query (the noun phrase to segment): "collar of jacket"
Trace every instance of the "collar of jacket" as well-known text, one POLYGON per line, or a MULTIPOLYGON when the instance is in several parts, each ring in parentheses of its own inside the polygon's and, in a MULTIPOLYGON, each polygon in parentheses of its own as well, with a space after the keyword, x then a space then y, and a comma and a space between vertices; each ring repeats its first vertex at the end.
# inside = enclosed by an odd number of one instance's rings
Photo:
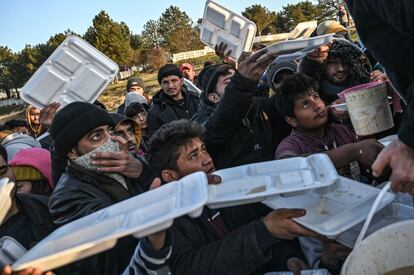
POLYGON ((129 198, 133 196, 129 191, 131 188, 130 184, 127 178, 125 178, 128 190, 123 187, 120 183, 113 179, 103 174, 99 174, 92 170, 84 168, 72 162, 70 162, 67 168, 67 173, 82 182, 85 182, 91 184, 107 193, 117 201, 121 201, 125 199, 129 198))
MULTIPOLYGON (((179 103, 175 100, 169 96, 161 89, 153 98, 153 104, 158 104, 163 105, 161 104, 174 105, 179 105, 179 103)), ((181 92, 185 101, 188 101, 188 98, 191 96, 197 96, 183 89, 181 89, 181 92)))

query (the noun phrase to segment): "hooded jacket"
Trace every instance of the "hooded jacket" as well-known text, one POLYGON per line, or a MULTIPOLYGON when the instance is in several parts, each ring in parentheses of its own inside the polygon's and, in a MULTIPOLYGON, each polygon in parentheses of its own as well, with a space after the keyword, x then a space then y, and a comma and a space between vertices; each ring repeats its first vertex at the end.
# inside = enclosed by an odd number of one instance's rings
POLYGON ((321 95, 324 100, 330 103, 339 98, 336 94, 348 88, 365 83, 370 82, 370 75, 372 68, 368 58, 356 45, 344 39, 337 39, 331 44, 328 54, 328 58, 338 58, 349 68, 349 73, 347 81, 342 85, 335 84, 325 79, 324 74, 326 66, 326 62, 322 64, 316 62, 305 57, 301 61, 299 65, 299 71, 318 80, 321 88, 321 95))
POLYGON ((34 138, 36 138, 41 135, 41 134, 45 132, 45 129, 42 129, 42 127, 40 124, 38 128, 35 128, 30 118, 30 110, 35 108, 37 108, 31 105, 30 105, 26 108, 25 112, 25 116, 29 126, 29 129, 32 134, 34 138))
POLYGON ((203 92, 200 97, 199 105, 198 106, 197 110, 193 115, 191 119, 193 121, 199 124, 204 126, 205 123, 209 118, 214 111, 217 105, 217 104, 210 101, 207 97, 205 92, 203 92))
POLYGON ((54 189, 54 185, 52 180, 51 169, 51 154, 48 150, 41 148, 29 148, 21 150, 10 160, 9 164, 11 167, 18 166, 31 166, 37 170, 46 178, 52 191, 54 189))
POLYGON ((412 148, 414 148, 414 69, 413 65, 414 55, 413 51, 414 41, 414 27, 413 8, 412 1, 407 0, 397 1, 375 0, 348 0, 347 3, 351 14, 355 21, 359 36, 364 44, 379 63, 384 66, 387 74, 396 90, 402 97, 408 105, 398 132, 399 139, 412 148))
POLYGON ((172 121, 182 119, 191 119, 194 112, 196 112, 199 100, 197 95, 182 88, 181 92, 184 98, 184 101, 176 101, 166 94, 161 90, 153 97, 151 106, 148 111, 147 121, 148 129, 148 135, 150 136, 163 125, 172 121))
POLYGON ((0 143, 6 148, 8 156, 8 159, 12 159, 20 150, 30 148, 40 148, 41 144, 31 136, 25 134, 15 133, 5 130, 7 131, 0 131, 0 143))
POLYGON ((118 113, 110 113, 111 118, 115 121, 114 122, 115 128, 119 126, 122 122, 130 122, 132 125, 134 130, 134 134, 137 146, 139 149, 142 138, 142 133, 140 125, 134 120, 118 113))
POLYGON ((208 151, 211 155, 217 169, 221 169, 246 164, 257 162, 273 160, 275 150, 280 141, 290 133, 290 128, 284 120, 278 113, 275 107, 274 101, 274 97, 256 97, 256 92, 257 82, 245 78, 236 72, 227 88, 225 93, 213 112, 204 125, 206 129, 205 140, 208 151))

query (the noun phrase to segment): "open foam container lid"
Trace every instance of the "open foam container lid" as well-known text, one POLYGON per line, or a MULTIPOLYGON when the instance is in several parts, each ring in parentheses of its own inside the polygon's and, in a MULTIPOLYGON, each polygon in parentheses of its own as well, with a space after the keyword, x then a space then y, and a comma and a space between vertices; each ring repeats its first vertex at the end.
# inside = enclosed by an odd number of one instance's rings
POLYGON ((0 240, 0 266, 4 265, 8 265, 13 263, 18 259, 24 255, 27 251, 20 243, 13 238, 8 236, 3 236, 0 240))
POLYGON ((7 214, 12 204, 12 202, 11 193, 13 189, 15 184, 12 182, 10 182, 8 178, 2 178, 4 179, 0 179, 0 225, 2 224, 3 220, 7 214))
POLYGON ((53 102, 58 102, 62 107, 74 101, 80 101, 93 103, 100 94, 110 82, 115 77, 119 70, 118 65, 98 50, 82 39, 74 35, 65 39, 33 75, 20 91, 20 95, 23 100, 41 109, 53 102))
POLYGON ((216 208, 232 206, 251 203, 265 200, 267 197, 278 194, 300 191, 328 186, 334 183, 338 177, 337 172, 327 154, 315 154, 308 157, 298 157, 272 161, 250 164, 216 171, 214 174, 219 175, 222 179, 222 183, 217 185, 209 185, 209 196, 207 204, 210 208, 216 208))
POLYGON ((111 248, 116 245, 117 239, 130 235, 140 238, 167 228, 172 225, 174 219, 187 214, 191 217, 199 217, 207 200, 207 177, 202 171, 188 175, 178 181, 166 184, 160 187, 123 201, 62 226, 41 241, 13 264, 13 270, 20 270, 30 267, 36 267, 42 270, 50 270, 101 252, 111 248))
MULTIPOLYGON (((372 205, 376 197, 380 191, 380 189, 340 176, 338 180, 332 185, 327 187, 288 194, 274 196, 267 199, 264 203, 273 209, 284 208, 301 208, 306 209, 306 215, 294 220, 302 225, 322 235, 333 238, 366 219, 372 205)), ((377 212, 387 205, 392 202, 395 196, 391 192, 387 192, 377 209, 377 212)))
POLYGON ((231 50, 231 57, 237 60, 243 51, 251 51, 256 33, 256 27, 255 23, 240 15, 226 8, 211 0, 207 0, 205 6, 200 33, 200 38, 203 43, 214 49, 215 45, 218 45, 222 42, 228 45, 226 51, 231 50))
MULTIPOLYGON (((267 50, 267 53, 260 57, 258 60, 265 57, 266 55, 275 53, 278 54, 278 60, 282 61, 283 57, 289 58, 291 54, 290 60, 302 57, 306 54, 312 52, 314 49, 324 45, 326 45, 332 42, 335 34, 327 34, 324 35, 307 38, 291 40, 287 40, 275 43, 266 47, 261 51, 267 50)), ((284 63, 288 60, 283 60, 284 63)))

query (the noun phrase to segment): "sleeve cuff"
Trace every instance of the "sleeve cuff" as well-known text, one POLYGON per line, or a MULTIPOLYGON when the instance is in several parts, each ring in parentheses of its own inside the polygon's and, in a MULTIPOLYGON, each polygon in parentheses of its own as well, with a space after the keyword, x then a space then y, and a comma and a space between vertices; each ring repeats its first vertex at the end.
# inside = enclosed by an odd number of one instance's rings
POLYGON ((271 235, 271 234, 267 229, 263 221, 257 221, 255 224, 256 239, 258 244, 259 249, 263 252, 264 252, 271 247, 276 243, 280 241, 279 240, 271 235))

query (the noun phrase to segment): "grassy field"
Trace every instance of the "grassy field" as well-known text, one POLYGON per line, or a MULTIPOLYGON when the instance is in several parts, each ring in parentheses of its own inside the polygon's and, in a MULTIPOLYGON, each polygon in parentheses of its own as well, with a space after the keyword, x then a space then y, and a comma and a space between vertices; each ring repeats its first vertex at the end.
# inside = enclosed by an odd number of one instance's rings
MULTIPOLYGON (((99 97, 98 100, 104 104, 110 112, 116 111, 116 108, 122 103, 124 99, 124 95, 126 88, 127 80, 122 80, 117 83, 109 85, 99 97)), ((143 79, 147 86, 145 90, 150 98, 159 91, 160 87, 157 80, 157 71, 156 72, 135 74, 143 79)), ((197 74, 201 70, 203 66, 203 62, 208 60, 212 60, 217 61, 214 55, 210 55, 208 56, 196 59, 184 61, 177 65, 187 62, 193 64, 194 68, 197 74)))

